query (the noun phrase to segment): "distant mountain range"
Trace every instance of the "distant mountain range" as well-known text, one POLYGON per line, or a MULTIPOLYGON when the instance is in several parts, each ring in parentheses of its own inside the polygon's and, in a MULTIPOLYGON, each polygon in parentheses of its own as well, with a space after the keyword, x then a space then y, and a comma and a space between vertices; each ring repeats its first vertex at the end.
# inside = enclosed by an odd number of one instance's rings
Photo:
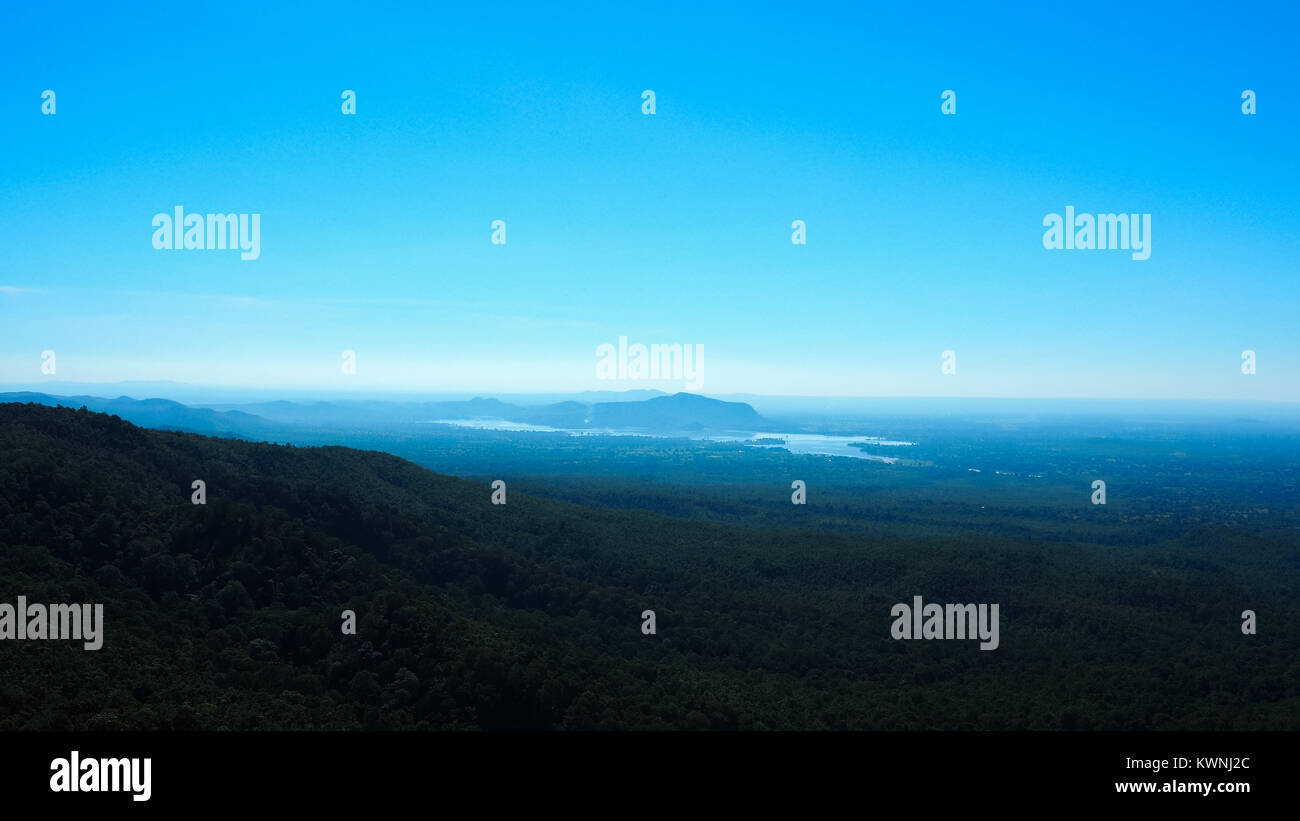
MULTIPOLYGON (((23 392, 42 393, 54 396, 137 397, 162 397, 194 407, 234 406, 283 400, 307 404, 323 401, 353 401, 361 399, 395 403, 466 401, 478 396, 489 395, 506 402, 530 406, 572 401, 588 404, 609 401, 638 401, 668 395, 658 389, 597 390, 544 393, 525 393, 466 391, 378 391, 359 394, 354 390, 290 387, 276 389, 264 386, 244 387, 204 385, 173 381, 82 382, 47 379, 32 381, 0 382, 0 392, 23 392)), ((725 397, 734 401, 750 401, 750 396, 725 397)))
POLYGON ((166 399, 154 398, 140 400, 125 396, 110 398, 90 396, 76 396, 64 397, 32 392, 0 393, 0 403, 29 403, 76 408, 85 407, 89 410, 114 415, 140 426, 159 429, 226 435, 253 436, 270 432, 270 425, 258 416, 238 410, 220 411, 207 408, 192 407, 166 399))
POLYGON ((761 430, 769 424, 748 403, 723 401, 685 393, 633 401, 587 403, 567 401, 537 406, 523 406, 481 396, 466 401, 412 402, 349 400, 322 402, 295 402, 283 401, 197 407, 163 399, 106 398, 90 396, 59 397, 37 392, 0 393, 0 401, 74 407, 115 415, 135 424, 152 428, 266 439, 290 427, 332 428, 381 427, 447 420, 498 420, 574 430, 668 433, 688 433, 761 430))

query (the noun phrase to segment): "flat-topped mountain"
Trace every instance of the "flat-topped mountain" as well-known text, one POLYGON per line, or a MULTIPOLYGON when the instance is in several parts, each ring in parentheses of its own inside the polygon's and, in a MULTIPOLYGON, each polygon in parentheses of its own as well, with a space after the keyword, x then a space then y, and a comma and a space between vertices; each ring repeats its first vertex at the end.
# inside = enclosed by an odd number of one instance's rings
POLYGON ((602 403, 592 406, 588 426, 599 428, 643 428, 661 431, 739 430, 756 431, 766 422, 749 404, 740 402, 727 402, 687 393, 678 393, 674 395, 650 399, 642 402, 602 403))

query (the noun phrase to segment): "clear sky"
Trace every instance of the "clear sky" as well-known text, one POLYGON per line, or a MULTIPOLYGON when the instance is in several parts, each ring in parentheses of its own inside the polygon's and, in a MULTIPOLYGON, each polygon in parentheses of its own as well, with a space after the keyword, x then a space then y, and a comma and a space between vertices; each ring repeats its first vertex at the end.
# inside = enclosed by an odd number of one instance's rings
POLYGON ((298 6, 229 3, 140 5, 127 16, 98 5, 7 4, 0 16, 0 241, 0 382, 170 380, 222 385, 518 392, 680 386, 596 380, 597 346, 618 341, 702 345, 701 392, 830 395, 1242 398, 1300 401, 1299 52, 1294 4, 970 4, 561 4, 298 6), (185 211, 260 214, 260 258, 244 262, 236 250, 155 250, 152 217, 181 205, 185 211), (1065 210, 1151 214, 1151 258, 1138 261, 1125 251, 1045 250, 1043 218, 1065 210), (42 351, 56 352, 57 374, 41 376, 42 351), (807 245, 791 244, 792 220, 805 221, 807 245), (341 351, 356 351, 356 374, 341 373, 341 351), (1257 114, 1241 113, 1243 89, 1256 92, 1257 114), (1240 372, 1245 349, 1257 352, 1257 374, 1240 372), (343 90, 356 91, 356 115, 341 113, 343 90), (41 114, 43 90, 56 91, 56 114, 41 114), (941 374, 942 351, 956 352, 956 374, 941 374), (941 114, 942 92, 956 91, 956 114, 941 114), (506 221, 506 245, 490 242, 496 219, 506 221), (656 92, 656 113, 642 114, 644 89, 656 92))

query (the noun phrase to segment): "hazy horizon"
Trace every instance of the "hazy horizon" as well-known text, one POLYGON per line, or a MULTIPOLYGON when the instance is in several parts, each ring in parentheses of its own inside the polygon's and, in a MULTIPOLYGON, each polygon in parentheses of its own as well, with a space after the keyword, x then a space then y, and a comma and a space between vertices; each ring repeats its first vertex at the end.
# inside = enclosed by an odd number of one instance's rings
POLYGON ((702 391, 665 391, 653 388, 612 389, 577 391, 345 391, 326 389, 215 385, 175 381, 80 382, 53 380, 42 382, 0 383, 0 394, 35 393, 58 397, 90 396, 107 399, 125 397, 135 400, 163 399, 194 406, 232 407, 279 401, 298 403, 333 402, 387 402, 391 403, 454 402, 482 398, 526 405, 539 405, 575 400, 598 402, 642 401, 654 397, 686 393, 729 402, 744 402, 774 413, 815 413, 834 415, 878 411, 932 413, 1000 413, 1023 414, 1063 412, 1113 414, 1172 413, 1176 415, 1254 412, 1284 418, 1300 418, 1300 402, 1257 399, 1212 399, 1139 397, 884 396, 814 396, 741 392, 725 394, 702 391))

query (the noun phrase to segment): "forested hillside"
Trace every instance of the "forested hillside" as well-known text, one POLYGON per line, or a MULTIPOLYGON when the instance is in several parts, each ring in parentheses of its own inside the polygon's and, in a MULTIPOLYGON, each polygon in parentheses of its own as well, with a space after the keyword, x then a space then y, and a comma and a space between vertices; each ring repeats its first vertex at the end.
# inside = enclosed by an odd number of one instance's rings
POLYGON ((488 485, 442 476, 387 454, 335 447, 297 448, 140 429, 115 417, 36 405, 0 406, 0 601, 103 602, 106 623, 103 649, 86 652, 77 641, 0 641, 0 729, 561 728, 1003 729, 1300 728, 1300 611, 1293 599, 1300 545, 1285 534, 1209 525, 1143 548, 995 538, 967 528, 927 538, 882 527, 868 535, 819 530, 806 509, 789 527, 675 518, 632 510, 590 508, 509 491, 507 505, 492 505, 488 485), (889 608, 916 595, 936 602, 1000 602, 1001 645, 990 653, 964 641, 894 641, 889 608), (1239 615, 1247 607, 1259 613, 1259 635, 1242 636, 1239 615), (357 635, 342 635, 340 614, 350 608, 358 615, 357 635), (642 635, 640 616, 656 610, 657 635, 642 635), (195 479, 206 482, 207 504, 190 503, 195 479))

